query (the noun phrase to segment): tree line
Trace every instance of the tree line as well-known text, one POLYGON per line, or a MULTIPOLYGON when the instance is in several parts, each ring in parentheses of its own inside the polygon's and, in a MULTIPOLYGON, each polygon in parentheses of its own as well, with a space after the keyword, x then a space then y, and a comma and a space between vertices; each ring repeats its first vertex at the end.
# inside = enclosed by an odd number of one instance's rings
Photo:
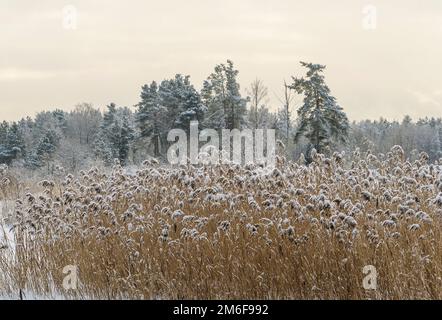
POLYGON ((60 110, 39 112, 34 118, 27 117, 16 122, 0 122, 0 163, 35 169, 53 170, 55 165, 60 165, 70 170, 76 170, 99 163, 110 165, 117 158, 121 164, 136 164, 151 156, 164 159, 168 147, 167 134, 173 128, 188 129, 191 121, 197 120, 201 128, 225 129, 275 129, 277 137, 285 146, 286 158, 295 160, 303 154, 308 158, 312 149, 326 153, 336 149, 351 150, 358 148, 362 151, 387 152, 392 145, 399 144, 407 151, 426 151, 433 160, 442 156, 442 118, 430 118, 418 119, 415 123, 407 115, 402 122, 384 120, 350 122, 325 82, 323 65, 301 62, 306 71, 304 77, 293 77, 291 82, 282 84, 283 93, 277 110, 270 107, 268 90, 262 81, 257 79, 246 89, 246 95, 242 96, 238 79, 238 72, 231 61, 217 65, 204 82, 200 91, 196 89, 188 76, 177 74, 174 78, 142 85, 139 103, 131 107, 123 107, 110 103, 103 112, 87 103, 78 104, 71 112, 60 110), (297 94, 303 97, 302 103, 295 105, 294 98, 297 94))

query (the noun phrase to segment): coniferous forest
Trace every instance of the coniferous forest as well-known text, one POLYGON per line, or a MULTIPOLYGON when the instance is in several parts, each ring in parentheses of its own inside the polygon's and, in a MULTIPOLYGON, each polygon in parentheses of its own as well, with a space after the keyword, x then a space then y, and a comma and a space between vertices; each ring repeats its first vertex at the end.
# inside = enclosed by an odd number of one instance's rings
POLYGON ((168 147, 167 134, 173 127, 188 130, 190 121, 197 120, 202 128, 275 129, 277 137, 285 146, 285 156, 290 160, 298 160, 301 154, 308 158, 312 147, 321 152, 336 150, 386 153, 395 145, 401 145, 407 154, 416 155, 424 150, 434 162, 442 156, 442 117, 412 119, 407 115, 400 121, 389 121, 381 117, 377 120, 352 121, 346 117, 345 111, 331 94, 325 82, 324 73, 325 66, 302 63, 310 74, 305 77, 293 77, 292 83, 281 83, 286 93, 279 105, 268 105, 268 91, 264 81, 257 79, 242 91, 237 79, 239 73, 231 60, 226 63, 217 65, 199 90, 192 84, 189 76, 178 74, 172 79, 153 81, 142 86, 138 105, 132 106, 118 106, 111 102, 105 107, 94 106, 88 103, 78 103, 71 112, 58 109, 40 112, 34 116, 11 122, 3 121, 0 125, 0 162, 17 168, 45 173, 53 173, 56 167, 62 167, 69 171, 74 172, 96 165, 110 166, 116 158, 124 165, 137 165, 151 156, 164 161, 168 147), (323 96, 316 98, 309 93, 316 88, 323 96), (314 112, 316 100, 327 102, 314 112), (300 103, 294 104, 294 95, 301 95, 300 103))

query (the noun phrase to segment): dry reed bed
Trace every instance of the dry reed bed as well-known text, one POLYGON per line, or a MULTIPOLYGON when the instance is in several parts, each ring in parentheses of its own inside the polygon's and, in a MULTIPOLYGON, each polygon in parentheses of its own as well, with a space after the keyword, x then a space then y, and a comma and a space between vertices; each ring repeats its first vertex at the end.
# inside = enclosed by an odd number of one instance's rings
POLYGON ((55 291, 71 298, 162 298, 211 299, 215 298, 340 299, 357 299, 442 298, 442 258, 440 225, 442 210, 442 171, 438 164, 430 164, 424 152, 416 161, 405 161, 402 149, 396 145, 388 154, 375 156, 369 153, 361 155, 356 151, 346 164, 342 154, 335 153, 330 159, 317 153, 310 165, 279 161, 277 168, 265 175, 259 167, 227 165, 196 167, 166 168, 148 160, 136 174, 126 174, 118 164, 108 176, 96 169, 80 173, 78 177, 68 175, 61 181, 41 181, 41 194, 27 194, 16 202, 14 230, 16 249, 13 260, 0 255, 0 266, 4 291, 13 294, 21 289, 49 295, 55 291), (65 265, 78 265, 80 283, 77 290, 65 291, 62 286, 63 277, 62 270, 65 265), (378 273, 378 290, 368 291, 362 287, 363 269, 367 265, 375 266, 378 273))

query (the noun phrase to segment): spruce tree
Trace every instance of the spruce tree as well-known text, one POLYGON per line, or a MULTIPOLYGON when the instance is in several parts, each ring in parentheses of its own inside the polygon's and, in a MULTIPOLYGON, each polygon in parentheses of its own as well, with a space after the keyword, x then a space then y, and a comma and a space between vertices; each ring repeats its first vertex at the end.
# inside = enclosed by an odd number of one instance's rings
POLYGON ((9 123, 5 121, 3 121, 0 125, 0 164, 4 163, 8 163, 10 158, 10 152, 9 148, 7 144, 7 139, 9 128, 9 123))
POLYGON ((20 157, 25 155, 25 145, 22 134, 20 128, 16 122, 11 123, 3 122, 0 126, 0 163, 4 163, 9 164, 20 157))
POLYGON ((25 156, 25 145, 21 131, 17 123, 13 122, 8 131, 7 136, 7 145, 10 151, 10 152, 12 159, 17 159, 19 155, 25 156))
POLYGON ((129 153, 131 143, 134 137, 134 133, 132 128, 129 123, 128 117, 125 115, 123 115, 119 124, 118 122, 118 129, 115 133, 118 139, 116 144, 114 146, 117 152, 117 157, 122 165, 125 165, 127 161, 129 153))
POLYGON ((326 148, 334 142, 344 143, 348 134, 349 128, 349 122, 346 115, 341 107, 337 103, 335 98, 331 96, 329 87, 326 84, 322 72, 326 69, 324 65, 301 62, 302 66, 307 68, 308 70, 305 78, 293 78, 293 84, 289 87, 294 90, 299 94, 304 94, 304 99, 303 104, 298 110, 298 127, 295 136, 295 142, 299 141, 302 136, 306 137, 310 143, 310 149, 314 148, 319 152, 324 152, 326 148))
POLYGON ((30 153, 26 160, 27 166, 34 169, 47 165, 49 174, 50 168, 50 163, 52 159, 54 154, 56 151, 59 144, 60 138, 56 132, 52 129, 48 129, 41 137, 34 149, 32 153, 30 153))
POLYGON ((94 151, 96 156, 102 160, 103 160, 106 165, 110 165, 114 159, 118 159, 122 165, 126 164, 132 142, 134 138, 134 131, 128 118, 132 115, 128 108, 117 108, 115 104, 112 103, 106 107, 108 108, 103 117, 103 121, 94 143, 94 151))
POLYGON ((112 149, 108 140, 108 137, 103 130, 100 130, 96 137, 95 141, 94 142, 93 150, 96 157, 97 158, 102 160, 106 166, 108 166, 112 164, 113 158, 112 149))

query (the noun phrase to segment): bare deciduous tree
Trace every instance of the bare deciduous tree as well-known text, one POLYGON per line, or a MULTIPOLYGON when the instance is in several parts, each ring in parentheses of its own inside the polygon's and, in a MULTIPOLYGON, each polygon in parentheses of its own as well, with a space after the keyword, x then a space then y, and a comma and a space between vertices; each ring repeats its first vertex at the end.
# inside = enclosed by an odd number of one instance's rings
POLYGON ((284 88, 283 96, 282 98, 278 97, 278 99, 282 105, 282 121, 284 124, 284 132, 286 140, 286 146, 288 146, 290 142, 291 119, 292 113, 291 108, 292 110, 292 104, 294 97, 290 88, 287 84, 285 80, 284 79, 284 84, 283 88, 284 88))
POLYGON ((287 85, 285 80, 284 82, 284 106, 285 112, 286 118, 285 116, 286 130, 287 143, 288 145, 290 128, 291 108, 291 103, 293 99, 291 90, 287 85))
POLYGON ((77 105, 76 104, 74 111, 71 112, 70 115, 71 120, 70 125, 71 134, 76 135, 80 143, 88 145, 93 142, 93 137, 95 133, 96 133, 101 122, 102 116, 100 111, 92 106, 92 104, 86 103, 82 103, 77 105))
POLYGON ((249 121, 251 122, 253 130, 258 128, 260 122, 259 115, 259 111, 260 107, 268 102, 268 89, 261 80, 257 78, 251 84, 248 90, 247 89, 247 94, 250 95, 250 99, 251 105, 250 110, 249 121))

